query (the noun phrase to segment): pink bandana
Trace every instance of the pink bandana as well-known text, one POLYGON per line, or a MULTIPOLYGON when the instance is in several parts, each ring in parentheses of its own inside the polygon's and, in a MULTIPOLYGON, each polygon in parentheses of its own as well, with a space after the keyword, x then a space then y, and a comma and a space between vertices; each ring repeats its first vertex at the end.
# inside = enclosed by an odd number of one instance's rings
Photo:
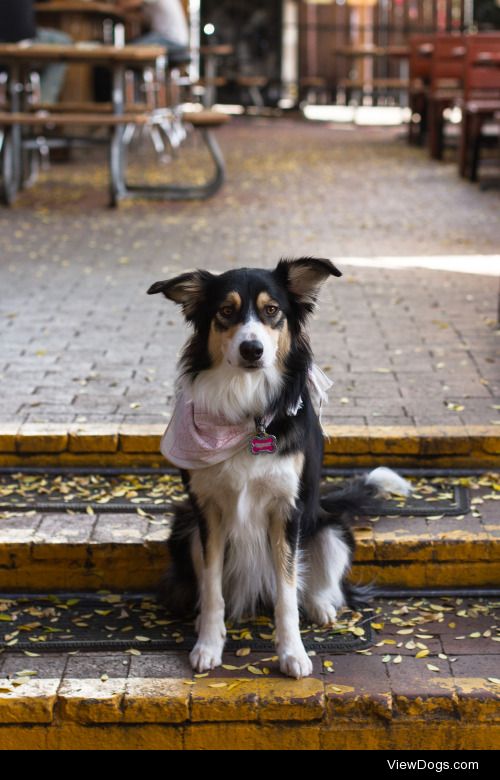
MULTIPOLYGON (((255 432, 255 422, 253 417, 236 424, 232 424, 221 418, 195 408, 193 401, 185 390, 177 398, 170 422, 162 438, 160 448, 161 452, 168 460, 179 468, 194 469, 205 468, 222 462, 230 458, 249 444, 250 434, 255 432)), ((308 383, 313 402, 321 406, 327 399, 326 391, 333 384, 317 366, 313 365, 309 372, 308 383)), ((288 414, 295 416, 303 403, 300 401, 293 409, 288 410, 288 414)), ((268 417, 265 422, 267 426, 272 420, 268 417)))
POLYGON ((170 422, 162 438, 160 449, 163 455, 171 462, 180 468, 195 469, 207 467, 221 462, 229 458, 245 446, 249 439, 249 434, 256 429, 253 419, 236 424, 228 424, 225 420, 195 408, 192 400, 183 392, 177 399, 170 422))

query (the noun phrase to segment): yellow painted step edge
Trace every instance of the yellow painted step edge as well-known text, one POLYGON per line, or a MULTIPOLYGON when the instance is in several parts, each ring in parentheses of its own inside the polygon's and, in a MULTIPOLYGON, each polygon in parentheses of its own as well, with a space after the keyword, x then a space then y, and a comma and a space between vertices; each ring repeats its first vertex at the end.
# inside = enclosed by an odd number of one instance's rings
POLYGON ((297 680, 285 677, 238 677, 237 672, 221 679, 212 672, 203 678, 133 677, 97 677, 41 678, 0 678, 0 727, 18 723, 43 724, 69 722, 92 725, 96 724, 213 722, 250 721, 266 722, 279 721, 307 722, 320 721, 329 723, 350 719, 387 723, 395 719, 418 720, 422 718, 459 719, 465 722, 500 722, 497 684, 482 677, 469 678, 427 674, 430 683, 442 690, 425 696, 410 693, 413 687, 410 680, 407 692, 392 693, 388 677, 385 687, 379 685, 372 691, 356 685, 356 679, 349 679, 349 684, 341 684, 330 676, 322 680, 314 676, 297 680))
POLYGON ((0 727, 0 750, 251 750, 497 750, 500 743, 500 724, 423 720, 386 724, 347 720, 330 724, 312 723, 236 723, 161 724, 153 723, 85 725, 70 723, 43 725, 16 724, 0 727))
MULTIPOLYGON (((325 465, 348 466, 368 466, 381 462, 400 466, 425 465, 440 467, 454 466, 458 468, 494 468, 500 461, 500 433, 491 426, 429 426, 425 427, 381 426, 327 426, 325 428, 325 465)), ((159 452, 160 439, 165 426, 96 424, 74 425, 68 426, 54 423, 18 425, 14 424, 0 425, 0 466, 35 465, 145 465, 164 466, 166 462, 159 452)))
MULTIPOLYGON (((6 591, 97 590, 103 588, 113 589, 155 590, 168 564, 168 550, 165 541, 159 541, 133 544, 116 542, 88 544, 36 543, 26 541, 0 543, 0 590, 6 591)), ((426 545, 425 550, 416 536, 414 552, 406 539, 401 546, 396 542, 388 549, 384 547, 383 555, 379 555, 376 544, 372 551, 360 548, 359 559, 354 561, 352 579, 357 582, 374 583, 381 587, 455 587, 459 582, 461 587, 475 586, 500 587, 500 545, 497 539, 457 547, 442 540, 426 545)))
MULTIPOLYGON (((475 695, 471 697, 468 685, 449 677, 442 680, 443 694, 409 698, 392 694, 389 689, 372 695, 354 687, 310 678, 296 681, 282 678, 248 679, 209 677, 198 680, 162 678, 60 679, 28 679, 11 693, 0 692, 0 749, 64 749, 73 748, 108 749, 115 747, 153 749, 254 748, 335 749, 401 748, 452 749, 467 748, 490 749, 497 745, 500 734, 500 713, 489 682, 480 678, 473 680, 475 695)), ((11 683, 1 680, 3 687, 11 683)))

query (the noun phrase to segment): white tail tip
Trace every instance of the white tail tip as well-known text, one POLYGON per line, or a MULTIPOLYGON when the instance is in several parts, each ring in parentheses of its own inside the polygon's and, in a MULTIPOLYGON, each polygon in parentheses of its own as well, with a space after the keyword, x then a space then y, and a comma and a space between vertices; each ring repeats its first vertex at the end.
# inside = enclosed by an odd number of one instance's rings
POLYGON ((376 486, 381 493, 390 493, 398 495, 407 496, 412 492, 412 487, 409 482, 395 472, 388 468, 384 467, 378 467, 369 473, 366 478, 366 483, 376 486))

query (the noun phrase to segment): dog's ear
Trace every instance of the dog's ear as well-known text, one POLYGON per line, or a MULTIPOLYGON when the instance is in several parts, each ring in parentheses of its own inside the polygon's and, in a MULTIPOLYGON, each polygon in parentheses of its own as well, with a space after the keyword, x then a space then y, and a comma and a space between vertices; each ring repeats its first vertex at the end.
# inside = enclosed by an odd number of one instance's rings
POLYGON ((299 303, 307 305, 310 311, 314 307, 320 287, 331 275, 338 277, 343 275, 330 260, 310 257, 303 257, 295 260, 281 259, 275 271, 284 280, 289 291, 296 298, 299 303))
POLYGON ((148 294, 162 293, 167 298, 181 305, 184 314, 187 320, 193 319, 198 305, 205 299, 207 285, 214 276, 206 271, 197 270, 197 271, 185 273, 169 280, 155 282, 147 291, 148 294))

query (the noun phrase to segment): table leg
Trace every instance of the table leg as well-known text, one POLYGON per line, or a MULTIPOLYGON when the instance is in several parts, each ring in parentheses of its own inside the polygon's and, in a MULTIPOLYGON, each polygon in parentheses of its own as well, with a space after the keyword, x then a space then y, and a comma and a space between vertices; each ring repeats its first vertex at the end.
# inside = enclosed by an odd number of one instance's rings
POLYGON ((164 108, 170 104, 168 101, 167 94, 170 88, 172 90, 172 85, 167 82, 167 57, 159 57, 156 61, 154 69, 155 70, 156 92, 156 101, 155 108, 164 108))
MULTIPOLYGON (((109 159, 110 171, 110 206, 116 206, 120 200, 127 195, 127 190, 125 182, 125 144, 124 139, 125 129, 125 125, 116 125, 112 132, 112 136, 110 142, 109 159)), ((124 115, 125 87, 125 67, 122 63, 117 63, 113 66, 112 77, 112 92, 113 114, 119 116, 124 115)))
POLYGON ((1 151, 1 191, 2 199, 5 205, 10 205, 14 201, 18 191, 16 167, 13 145, 13 141, 12 128, 7 128, 2 140, 1 151))
POLYGON ((470 120, 469 113, 464 106, 462 113, 461 133, 459 151, 459 175, 463 178, 467 177, 469 146, 469 130, 470 120))
POLYGON ((215 166, 214 174, 206 183, 194 185, 155 185, 143 184, 125 185, 125 192, 128 197, 133 196, 141 198, 173 200, 184 200, 205 199, 215 194, 223 184, 225 177, 225 165, 222 153, 216 139, 210 130, 202 127, 199 131, 215 166))
POLYGON ((206 86, 203 98, 203 105, 208 108, 212 106, 215 102, 216 92, 215 81, 217 68, 216 65, 217 61, 215 56, 207 53, 205 61, 205 72, 206 86))
MULTIPOLYGON (((409 82, 409 60, 403 58, 400 60, 399 71, 399 78, 403 81, 409 82)), ((402 89, 399 93, 399 103, 400 107, 406 107, 408 104, 408 93, 407 89, 402 89)))
POLYGON ((114 128, 110 142, 109 167, 110 165, 110 206, 115 207, 121 199, 127 196, 127 191, 124 172, 125 162, 125 149, 124 138, 125 126, 119 125, 114 128))
POLYGON ((478 171, 480 151, 482 124, 482 117, 477 114, 472 116, 470 135, 470 153, 468 178, 472 181, 477 181, 478 177, 478 171))
POLYGON ((429 129, 429 152, 432 159, 441 160, 443 156, 443 145, 444 123, 443 113, 445 106, 441 100, 431 98, 428 103, 429 129))
MULTIPOLYGON (((21 186, 22 156, 22 133, 20 125, 12 125, 10 129, 6 130, 2 146, 2 176, 3 200, 7 205, 13 202, 21 186)), ((16 63, 11 63, 10 68, 9 90, 10 96, 10 109, 12 113, 20 112, 20 95, 23 87, 21 79, 21 67, 16 63)))

